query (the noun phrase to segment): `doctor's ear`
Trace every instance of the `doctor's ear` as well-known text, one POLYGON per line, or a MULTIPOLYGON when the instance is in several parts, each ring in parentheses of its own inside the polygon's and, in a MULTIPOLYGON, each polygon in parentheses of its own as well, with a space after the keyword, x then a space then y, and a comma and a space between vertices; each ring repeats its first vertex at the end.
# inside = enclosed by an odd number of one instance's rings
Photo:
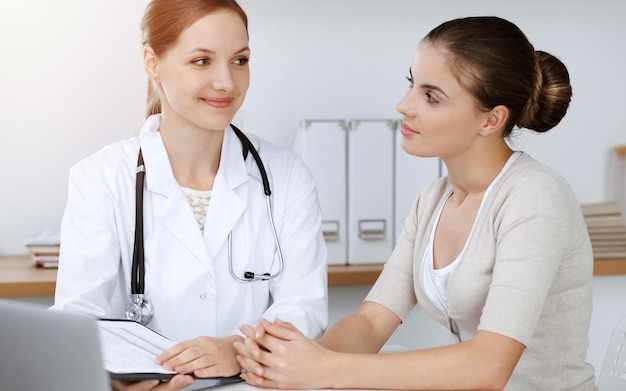
POLYGON ((157 65, 157 59, 156 55, 151 47, 147 46, 143 50, 143 56, 144 68, 147 74, 150 79, 156 81, 158 80, 157 65))
POLYGON ((480 132, 481 135, 486 136, 490 135, 497 132, 501 131, 506 123, 509 115, 509 111, 507 107, 502 105, 498 105, 493 108, 488 112, 480 132))

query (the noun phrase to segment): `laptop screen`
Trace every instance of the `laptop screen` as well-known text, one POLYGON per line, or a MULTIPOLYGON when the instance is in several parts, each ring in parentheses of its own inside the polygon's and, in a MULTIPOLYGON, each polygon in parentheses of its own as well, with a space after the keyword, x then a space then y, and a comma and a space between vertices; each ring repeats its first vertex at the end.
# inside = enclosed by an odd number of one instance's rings
POLYGON ((87 389, 95 391, 110 391, 109 379, 103 365, 97 327, 94 319, 83 316, 49 311, 43 306, 11 300, 0 299, 0 389, 18 391, 46 390, 51 391, 83 391, 87 389))

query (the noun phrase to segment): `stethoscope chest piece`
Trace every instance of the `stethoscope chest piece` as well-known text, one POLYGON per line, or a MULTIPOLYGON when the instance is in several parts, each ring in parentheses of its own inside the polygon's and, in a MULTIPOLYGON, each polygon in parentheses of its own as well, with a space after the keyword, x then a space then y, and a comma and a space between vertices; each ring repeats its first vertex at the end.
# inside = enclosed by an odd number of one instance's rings
POLYGON ((131 294, 132 302, 127 308, 125 312, 126 318, 129 320, 134 321, 143 325, 147 325, 152 319, 154 312, 152 304, 148 301, 144 299, 144 294, 131 294))

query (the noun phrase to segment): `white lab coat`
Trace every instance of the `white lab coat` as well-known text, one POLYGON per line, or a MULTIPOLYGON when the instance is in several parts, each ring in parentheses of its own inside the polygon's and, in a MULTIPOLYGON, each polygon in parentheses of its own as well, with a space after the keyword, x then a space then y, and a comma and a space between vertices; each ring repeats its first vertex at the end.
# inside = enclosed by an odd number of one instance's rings
POLYGON ((258 151, 267 171, 272 192, 273 215, 284 258, 284 270, 269 281, 239 282, 230 274, 228 256, 228 234, 232 232, 233 247, 232 260, 234 271, 241 277, 245 271, 275 274, 278 270, 277 250, 272 236, 260 174, 251 154, 244 163, 241 142, 230 128, 225 130, 219 169, 215 178, 208 208, 204 233, 200 230, 188 201, 174 178, 165 147, 158 131, 161 116, 156 115, 147 119, 139 136, 113 144, 76 164, 70 171, 68 200, 61 227, 61 250, 54 309, 106 318, 123 318, 130 301, 131 269, 135 227, 136 173, 138 152, 140 145, 146 168, 144 192, 145 296, 154 306, 154 317, 148 327, 178 342, 202 335, 221 337, 238 333, 240 324, 255 324, 262 317, 289 321, 310 337, 318 337, 327 325, 327 252, 320 228, 321 215, 314 179, 297 154, 283 147, 249 136, 258 151))

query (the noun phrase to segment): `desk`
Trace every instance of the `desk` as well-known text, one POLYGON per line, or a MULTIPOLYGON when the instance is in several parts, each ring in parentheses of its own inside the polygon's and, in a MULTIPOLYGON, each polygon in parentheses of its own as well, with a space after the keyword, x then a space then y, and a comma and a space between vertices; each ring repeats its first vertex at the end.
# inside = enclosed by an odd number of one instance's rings
POLYGON ((0 298, 26 297, 47 296, 54 296, 56 282, 57 270, 38 268, 32 265, 28 257, 11 256, 2 256, 0 259, 0 298))
MULTIPOLYGON (((0 298, 23 297, 53 296, 55 292, 57 269, 42 269, 34 267, 27 256, 0 256, 0 298)), ((330 286, 370 285, 375 282, 382 269, 382 264, 374 264, 372 265, 331 265, 328 269, 328 282, 330 286)), ((597 259, 594 263, 594 275, 613 275, 626 274, 626 259, 597 259)))

